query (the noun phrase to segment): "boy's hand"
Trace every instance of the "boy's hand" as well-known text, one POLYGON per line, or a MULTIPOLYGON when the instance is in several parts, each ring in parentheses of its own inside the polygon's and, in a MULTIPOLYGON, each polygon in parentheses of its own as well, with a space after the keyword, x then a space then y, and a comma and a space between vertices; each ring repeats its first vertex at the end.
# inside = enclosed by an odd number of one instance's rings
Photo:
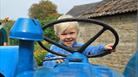
POLYGON ((107 44, 107 46, 106 44, 104 48, 109 51, 112 52, 116 51, 111 49, 114 49, 112 48, 113 46, 113 44, 107 44))
POLYGON ((58 59, 60 60, 56 60, 56 63, 61 63, 65 61, 62 59, 58 59))
POLYGON ((107 44, 106 46, 105 44, 105 49, 107 49, 111 50, 113 46, 113 44, 107 44))

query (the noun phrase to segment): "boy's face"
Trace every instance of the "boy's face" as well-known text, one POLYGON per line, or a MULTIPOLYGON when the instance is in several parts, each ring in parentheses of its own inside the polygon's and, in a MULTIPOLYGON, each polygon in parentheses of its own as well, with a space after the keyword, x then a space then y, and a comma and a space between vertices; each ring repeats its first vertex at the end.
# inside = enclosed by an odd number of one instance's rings
POLYGON ((62 41, 64 45, 68 46, 72 46, 72 44, 76 41, 78 32, 77 31, 76 29, 72 28, 68 28, 68 29, 58 35, 58 36, 60 40, 61 41, 62 41))

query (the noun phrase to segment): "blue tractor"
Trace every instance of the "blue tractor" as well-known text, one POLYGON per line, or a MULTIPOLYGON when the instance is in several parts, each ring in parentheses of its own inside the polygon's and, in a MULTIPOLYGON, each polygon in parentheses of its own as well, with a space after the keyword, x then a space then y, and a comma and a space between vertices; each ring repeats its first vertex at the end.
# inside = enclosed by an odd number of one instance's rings
MULTIPOLYGON (((136 61, 136 55, 134 55, 135 59, 131 60, 131 62, 127 65, 134 65, 130 68, 133 68, 132 71, 135 71, 135 73, 129 74, 130 70, 127 70, 128 68, 126 67, 126 71, 122 74, 108 67, 100 65, 93 64, 89 63, 88 58, 95 57, 103 56, 108 54, 110 53, 103 53, 99 55, 93 56, 86 56, 82 54, 81 54, 85 49, 86 48, 101 35, 104 31, 108 30, 112 32, 115 37, 115 42, 113 48, 114 49, 117 45, 119 41, 119 38, 117 33, 113 28, 106 24, 100 21, 91 19, 64 19, 53 22, 48 24, 43 27, 43 30, 49 27, 59 23, 66 22, 70 22, 74 21, 81 22, 92 23, 97 24, 103 27, 96 35, 87 42, 80 48, 77 50, 70 49, 63 46, 59 44, 47 37, 44 37, 43 34, 39 21, 35 19, 25 18, 19 18, 14 24, 10 32, 10 38, 18 39, 19 41, 19 46, 0 46, 0 77, 126 77, 137 77, 138 75, 136 75, 138 68, 133 62, 136 61), (33 53, 34 47, 34 41, 39 41, 40 46, 46 50, 54 54, 62 56, 66 58, 66 59, 63 63, 59 64, 57 64, 54 68, 42 67, 35 68, 34 65, 33 53), (50 50, 43 45, 40 41, 43 40, 43 39, 49 42, 66 50, 72 53, 71 55, 60 54, 50 50)), ((48 59, 50 60, 54 60, 59 59, 57 58, 55 59, 48 59)), ((136 62, 137 64, 138 66, 138 62, 136 62)))

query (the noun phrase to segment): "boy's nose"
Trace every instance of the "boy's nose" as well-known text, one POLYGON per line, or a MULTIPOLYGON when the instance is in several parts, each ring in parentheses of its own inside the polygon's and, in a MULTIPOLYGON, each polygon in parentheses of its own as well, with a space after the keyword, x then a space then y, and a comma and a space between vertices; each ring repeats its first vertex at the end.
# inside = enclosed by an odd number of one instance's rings
POLYGON ((72 35, 68 34, 67 33, 66 38, 70 38, 71 36, 72 35))

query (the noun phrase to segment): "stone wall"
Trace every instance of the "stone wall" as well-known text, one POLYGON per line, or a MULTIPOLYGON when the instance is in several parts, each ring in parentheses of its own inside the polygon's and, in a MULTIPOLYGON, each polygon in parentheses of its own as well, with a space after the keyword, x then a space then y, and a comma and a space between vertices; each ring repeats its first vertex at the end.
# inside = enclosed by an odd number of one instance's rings
MULTIPOLYGON (((121 72, 123 72, 124 68, 132 54, 136 51, 136 38, 137 26, 136 13, 128 13, 126 14, 121 14, 112 16, 108 16, 97 18, 95 19, 101 20, 110 25, 118 32, 120 40, 118 46, 116 48, 116 52, 114 52, 111 54, 107 55, 103 57, 97 58, 91 58, 90 61, 95 64, 99 64, 106 65, 121 72)), ((102 28, 97 26, 95 27, 94 28, 94 24, 85 24, 81 23, 80 26, 80 37, 78 39, 79 41, 84 42, 85 42, 99 30, 102 28)), ((111 32, 107 31, 99 37, 93 44, 94 45, 96 45, 100 43, 105 43, 103 44, 112 43, 114 42, 114 38, 111 32)))

